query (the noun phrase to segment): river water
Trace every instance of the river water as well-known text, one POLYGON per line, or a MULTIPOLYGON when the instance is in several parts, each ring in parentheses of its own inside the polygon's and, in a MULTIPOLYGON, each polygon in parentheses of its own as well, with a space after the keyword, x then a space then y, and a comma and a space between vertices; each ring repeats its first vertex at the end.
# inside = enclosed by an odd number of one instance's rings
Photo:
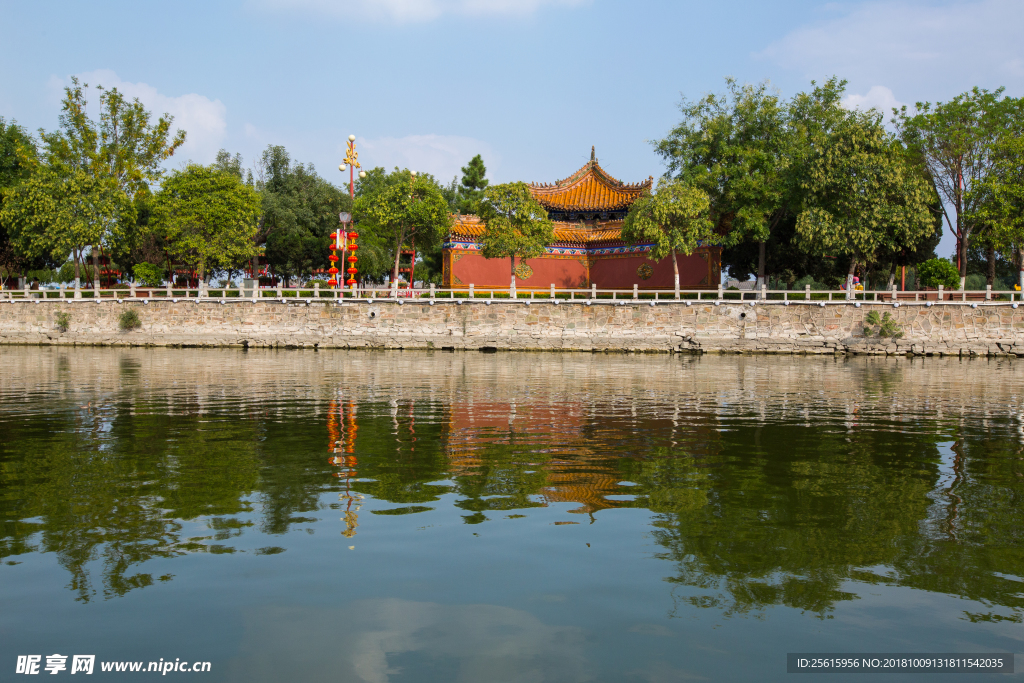
MULTIPOLYGON (((98 680, 152 679, 154 674, 102 673, 98 661, 210 661, 209 673, 166 675, 205 681, 324 681, 383 682, 785 680, 787 652, 1024 652, 1024 361, 1004 360, 404 352, 5 348, 0 355, 0 680, 12 680, 18 655, 95 654, 98 680)), ((957 680, 993 680, 981 674, 951 676, 957 680)))

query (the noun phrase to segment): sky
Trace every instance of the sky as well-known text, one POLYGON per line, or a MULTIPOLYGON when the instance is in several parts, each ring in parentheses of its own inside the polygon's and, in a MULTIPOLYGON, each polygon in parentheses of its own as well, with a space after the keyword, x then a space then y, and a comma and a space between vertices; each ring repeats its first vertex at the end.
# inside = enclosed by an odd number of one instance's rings
MULTIPOLYGON (((269 145, 284 145, 295 160, 314 164, 320 174, 341 186, 346 179, 338 170, 347 136, 354 134, 363 167, 408 168, 448 181, 476 154, 482 154, 491 181, 552 182, 570 175, 588 160, 592 145, 605 171, 628 183, 665 172, 651 145, 679 122, 679 102, 723 90, 726 76, 751 83, 768 80, 786 98, 834 75, 848 80, 846 106, 884 109, 920 101, 944 101, 975 86, 1024 96, 1024 0, 932 0, 833 2, 806 0, 631 0, 223 0, 219 2, 0 1, 5 30, 0 46, 0 116, 33 130, 57 128, 63 89, 74 75, 92 86, 116 87, 158 114, 170 113, 188 140, 169 165, 211 162, 219 149, 241 154, 246 167, 269 145)), ((941 256, 954 250, 948 236, 940 247, 941 256)))

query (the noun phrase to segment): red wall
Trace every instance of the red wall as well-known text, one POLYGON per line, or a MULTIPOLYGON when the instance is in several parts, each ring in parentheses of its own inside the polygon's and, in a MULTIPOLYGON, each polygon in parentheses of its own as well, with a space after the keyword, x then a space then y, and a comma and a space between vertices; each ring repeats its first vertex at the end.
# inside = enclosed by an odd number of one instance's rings
MULTIPOLYGON (((532 276, 527 279, 517 278, 517 288, 548 288, 552 282, 559 288, 583 288, 587 286, 587 271, 580 259, 548 258, 542 257, 525 261, 533 270, 532 276)), ((467 287, 472 283, 477 288, 485 287, 508 288, 510 284, 510 259, 486 259, 476 253, 465 253, 452 267, 453 287, 467 287), (454 276, 461 280, 461 285, 455 283, 454 276)))
MULTIPOLYGON (((624 257, 599 257, 592 259, 589 271, 581 259, 542 257, 525 261, 534 271, 529 279, 517 278, 517 288, 548 289, 553 282, 557 288, 588 288, 595 283, 599 289, 631 289, 635 283, 641 289, 671 289, 675 286, 671 256, 655 263, 640 255, 624 257), (646 263, 652 267, 653 275, 647 280, 641 280, 636 270, 646 263)), ((467 252, 452 265, 452 287, 467 287, 472 283, 477 288, 507 288, 510 283, 510 259, 485 259, 479 253, 467 252), (462 284, 455 283, 456 276, 462 284)), ((716 288, 718 284, 717 267, 709 278, 708 262, 695 254, 688 256, 677 255, 680 274, 680 286, 685 289, 703 287, 716 288)), ((719 253, 715 250, 710 253, 714 265, 718 265, 719 253)))
MULTIPOLYGON (((590 269, 591 282, 600 289, 631 288, 635 283, 642 289, 674 288, 674 275, 671 256, 656 263, 642 256, 631 256, 612 258, 599 258, 595 260, 590 269), (652 267, 653 274, 648 280, 642 280, 636 272, 644 262, 652 267)), ((680 285, 683 289, 709 285, 706 281, 702 286, 700 282, 708 276, 708 263, 695 254, 688 256, 677 255, 680 277, 680 285)), ((717 280, 709 286, 717 287, 717 280)))

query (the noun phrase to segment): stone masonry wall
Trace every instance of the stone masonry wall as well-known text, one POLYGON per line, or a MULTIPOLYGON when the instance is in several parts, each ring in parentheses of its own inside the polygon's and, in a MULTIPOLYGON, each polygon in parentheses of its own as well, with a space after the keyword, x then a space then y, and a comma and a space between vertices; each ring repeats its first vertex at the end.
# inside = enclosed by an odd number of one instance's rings
POLYGON ((403 348, 682 352, 846 353, 938 355, 1024 355, 1024 308, 1016 309, 1007 303, 953 304, 863 304, 860 308, 844 302, 819 306, 817 302, 769 303, 760 304, 659 302, 655 307, 646 302, 542 302, 476 301, 459 305, 451 301, 381 302, 311 302, 287 299, 258 301, 180 300, 123 301, 0 301, 0 344, 345 348, 403 348), (872 310, 891 313, 905 335, 897 340, 864 336, 864 318, 872 310), (131 306, 138 312, 143 327, 132 331, 119 331, 118 316, 131 306), (71 315, 68 332, 56 329, 55 314, 62 311, 71 315))

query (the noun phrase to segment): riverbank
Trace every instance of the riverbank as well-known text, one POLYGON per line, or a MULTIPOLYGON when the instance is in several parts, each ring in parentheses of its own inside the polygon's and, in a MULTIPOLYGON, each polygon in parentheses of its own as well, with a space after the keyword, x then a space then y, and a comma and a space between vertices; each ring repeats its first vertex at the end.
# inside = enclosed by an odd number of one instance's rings
POLYGON ((0 344, 192 347, 349 348, 624 352, 831 354, 990 356, 1024 356, 1024 311, 1006 302, 954 303, 862 303, 859 307, 851 302, 707 302, 606 300, 584 301, 439 300, 435 301, 353 300, 338 302, 310 299, 283 298, 253 301, 236 299, 68 300, 17 300, 0 304, 0 344), (878 337, 879 326, 866 322, 871 311, 890 316, 901 338, 878 337), (137 313, 142 326, 133 330, 120 330, 120 315, 130 309, 137 313), (58 328, 57 313, 67 314, 67 331, 58 328))

